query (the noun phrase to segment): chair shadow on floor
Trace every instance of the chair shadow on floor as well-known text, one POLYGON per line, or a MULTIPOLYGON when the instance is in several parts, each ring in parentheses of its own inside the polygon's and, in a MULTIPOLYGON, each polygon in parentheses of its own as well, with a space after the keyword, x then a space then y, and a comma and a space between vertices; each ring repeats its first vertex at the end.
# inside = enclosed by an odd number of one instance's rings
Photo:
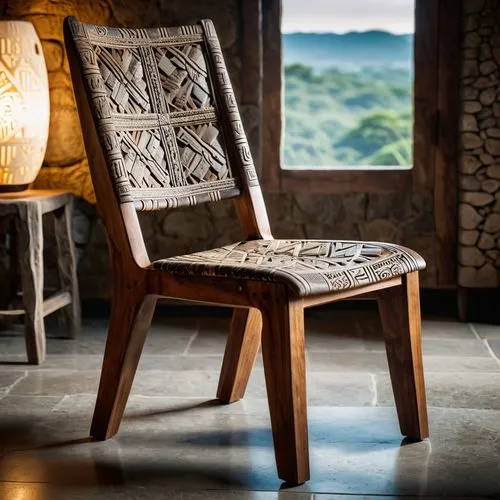
MULTIPOLYGON (((220 404, 218 400, 176 404, 147 411, 130 410, 125 417, 122 432, 114 439, 104 442, 92 442, 88 436, 89 408, 77 415, 60 412, 60 417, 14 413, 0 416, 0 480, 44 481, 69 493, 73 490, 89 491, 95 488, 103 491, 103 499, 108 488, 127 487, 176 489, 183 490, 204 489, 287 490, 291 485, 279 481, 274 470, 271 426, 263 420, 263 412, 258 415, 259 423, 251 424, 256 416, 235 412, 232 416, 245 418, 250 426, 226 431, 224 420, 217 420, 211 429, 176 431, 174 419, 196 413, 216 413, 220 404), (151 426, 151 433, 132 430, 138 422, 151 426), (61 426, 67 431, 70 424, 67 440, 61 439, 61 426)), ((309 484, 297 491, 338 492, 338 484, 351 485, 351 494, 424 495, 434 494, 440 474, 436 467, 443 466, 433 455, 430 442, 414 445, 406 439, 401 440, 396 427, 389 417, 382 426, 375 423, 371 429, 362 421, 331 418, 327 414, 310 419, 310 438, 314 473, 309 484), (370 453, 382 459, 376 475, 371 466, 351 469, 345 466, 346 457, 354 457, 362 463, 371 463, 370 453)), ((445 474, 451 479, 440 484, 446 494, 464 496, 452 482, 454 468, 460 469, 460 464, 452 464, 445 474)))

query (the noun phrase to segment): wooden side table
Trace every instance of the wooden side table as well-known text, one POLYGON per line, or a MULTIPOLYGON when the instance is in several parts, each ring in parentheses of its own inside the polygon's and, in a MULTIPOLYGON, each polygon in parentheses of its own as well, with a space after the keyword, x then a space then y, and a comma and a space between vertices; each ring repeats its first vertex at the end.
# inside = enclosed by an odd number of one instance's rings
POLYGON ((65 337, 74 338, 80 328, 80 307, 76 268, 75 251, 71 232, 72 198, 71 194, 65 191, 49 190, 28 190, 22 192, 0 193, 0 219, 13 218, 15 222, 15 244, 11 246, 11 270, 9 282, 10 292, 17 292, 17 285, 12 277, 17 275, 15 265, 18 260, 20 267, 23 309, 7 310, 0 311, 0 315, 25 315, 25 333, 28 361, 31 365, 44 362, 46 349, 44 317, 58 310, 65 337), (42 215, 53 212, 56 238, 59 282, 61 291, 44 300, 43 236, 42 215))

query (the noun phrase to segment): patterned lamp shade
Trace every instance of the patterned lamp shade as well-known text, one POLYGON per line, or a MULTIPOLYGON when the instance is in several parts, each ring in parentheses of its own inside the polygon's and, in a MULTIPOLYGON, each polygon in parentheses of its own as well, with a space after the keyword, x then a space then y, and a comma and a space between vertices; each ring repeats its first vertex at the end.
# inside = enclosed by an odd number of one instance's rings
POLYGON ((47 143, 49 122, 49 95, 47 71, 40 41, 32 24, 24 21, 0 21, 0 191, 17 191, 25 189, 36 177, 42 164, 47 143))

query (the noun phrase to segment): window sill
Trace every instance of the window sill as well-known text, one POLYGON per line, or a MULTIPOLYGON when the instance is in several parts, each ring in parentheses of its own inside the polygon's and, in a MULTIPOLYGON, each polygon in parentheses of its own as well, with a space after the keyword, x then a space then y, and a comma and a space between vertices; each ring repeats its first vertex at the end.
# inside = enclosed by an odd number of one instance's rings
POLYGON ((299 193, 339 193, 344 192, 383 193, 394 192, 411 187, 413 168, 400 168, 391 170, 370 167, 365 169, 341 169, 321 168, 317 169, 297 168, 282 168, 276 178, 264 178, 263 187, 268 192, 299 193))

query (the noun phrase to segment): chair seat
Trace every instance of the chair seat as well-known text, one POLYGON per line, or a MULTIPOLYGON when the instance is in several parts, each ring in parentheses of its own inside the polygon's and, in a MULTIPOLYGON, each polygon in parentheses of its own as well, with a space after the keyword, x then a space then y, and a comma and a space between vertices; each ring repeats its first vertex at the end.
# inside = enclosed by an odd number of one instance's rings
POLYGON ((379 282, 425 268, 425 262, 419 254, 404 247, 385 243, 329 240, 253 240, 244 242, 239 242, 215 249, 158 260, 151 264, 152 269, 174 274, 199 275, 280 282, 289 286, 301 297, 350 289, 379 282))

